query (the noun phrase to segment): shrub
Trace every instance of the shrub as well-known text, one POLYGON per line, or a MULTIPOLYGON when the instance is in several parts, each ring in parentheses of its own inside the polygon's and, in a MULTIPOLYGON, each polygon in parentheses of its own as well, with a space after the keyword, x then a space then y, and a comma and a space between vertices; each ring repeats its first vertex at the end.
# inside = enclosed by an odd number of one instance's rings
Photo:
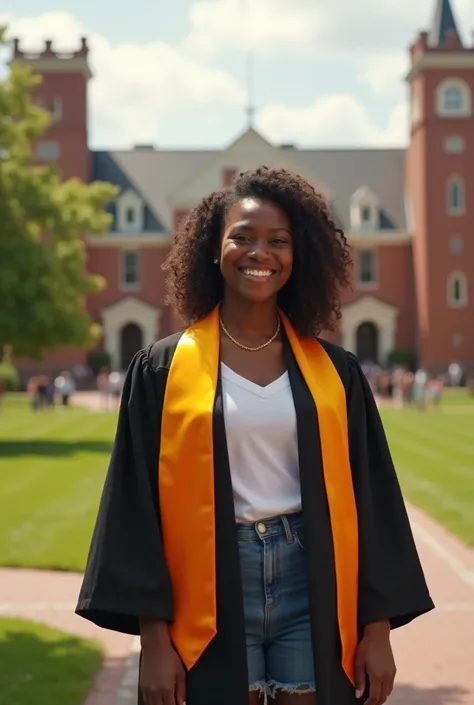
POLYGON ((15 391, 19 390, 20 386, 20 378, 19 374, 17 370, 13 365, 9 363, 4 362, 0 364, 0 382, 3 387, 6 391, 15 391))
POLYGON ((415 351, 410 349, 396 348, 398 349, 394 349, 389 353, 387 361, 390 366, 402 366, 406 367, 412 371, 416 366, 416 360, 417 356, 415 351))
POLYGON ((87 359, 87 363, 90 368, 96 377, 102 368, 111 368, 111 357, 108 352, 104 351, 93 351, 88 354, 87 359))

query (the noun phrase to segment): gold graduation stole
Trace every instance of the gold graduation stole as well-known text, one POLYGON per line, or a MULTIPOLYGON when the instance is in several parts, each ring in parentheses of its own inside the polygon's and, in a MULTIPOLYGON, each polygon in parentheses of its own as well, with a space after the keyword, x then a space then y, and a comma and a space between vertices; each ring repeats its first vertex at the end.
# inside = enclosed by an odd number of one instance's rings
MULTIPOLYGON (((213 412, 218 379, 220 336, 218 307, 212 313, 186 330, 179 341, 172 360, 166 386, 161 427, 161 443, 159 459, 159 494, 165 556, 172 580, 175 608, 175 621, 170 627, 171 638, 187 670, 195 664, 216 633, 216 583, 213 428, 213 412)), ((317 408, 324 478, 329 507, 334 548, 339 632, 342 645, 342 666, 351 683, 355 682, 354 666, 358 637, 357 623, 358 605, 358 520, 350 466, 346 401, 344 386, 331 360, 319 342, 311 338, 299 338, 285 315, 280 311, 281 317, 292 351, 317 408)))

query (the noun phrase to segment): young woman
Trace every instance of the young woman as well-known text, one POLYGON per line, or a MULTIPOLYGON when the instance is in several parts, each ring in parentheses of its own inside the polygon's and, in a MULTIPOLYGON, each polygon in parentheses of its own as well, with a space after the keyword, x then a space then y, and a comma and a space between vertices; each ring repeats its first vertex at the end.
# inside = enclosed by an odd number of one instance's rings
POLYGON ((168 260, 169 298, 190 327, 138 353, 129 369, 122 398, 117 434, 76 613, 103 627, 141 635, 142 653, 138 703, 157 705, 256 705, 271 697, 276 705, 347 705, 360 702, 383 705, 394 686, 395 668, 389 632, 433 608, 414 544, 404 504, 374 399, 354 355, 317 337, 320 331, 331 328, 340 315, 339 292, 349 281, 350 255, 344 234, 335 227, 323 200, 304 179, 285 170, 261 168, 241 174, 231 189, 210 194, 191 211, 179 232, 168 260))

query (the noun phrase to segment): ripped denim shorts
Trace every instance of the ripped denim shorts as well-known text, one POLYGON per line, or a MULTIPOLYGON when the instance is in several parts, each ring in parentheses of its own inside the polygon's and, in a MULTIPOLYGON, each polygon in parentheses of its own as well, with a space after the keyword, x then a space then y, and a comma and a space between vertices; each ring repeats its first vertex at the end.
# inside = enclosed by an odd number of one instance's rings
POLYGON ((301 513, 237 525, 244 604, 249 684, 250 691, 257 690, 269 697, 274 697, 277 692, 306 693, 315 691, 315 684, 309 609, 307 569, 304 545, 303 520, 301 513))

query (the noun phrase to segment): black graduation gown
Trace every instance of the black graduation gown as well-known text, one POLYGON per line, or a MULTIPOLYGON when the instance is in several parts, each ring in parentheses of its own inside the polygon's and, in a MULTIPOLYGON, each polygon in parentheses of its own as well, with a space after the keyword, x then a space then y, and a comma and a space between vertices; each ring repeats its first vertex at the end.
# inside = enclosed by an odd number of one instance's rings
MULTIPOLYGON (((139 615, 173 621, 172 588, 161 541, 158 487, 158 465, 161 413, 169 366, 181 334, 176 334, 137 354, 128 370, 119 414, 118 427, 76 612, 102 627, 131 634, 139 634, 139 615)), ((373 395, 355 357, 338 346, 320 340, 332 360, 346 388, 351 466, 358 512, 360 556, 359 601, 359 626, 388 618, 395 629, 434 608, 415 547, 401 492, 373 395)), ((316 407, 287 342, 285 352, 297 417, 298 446, 310 590, 310 612, 318 705, 356 705, 355 692, 341 667, 341 648, 337 624, 336 583, 332 537, 323 477, 316 407)), ((220 383, 219 379, 214 412, 214 441, 217 589, 217 634, 187 676, 187 705, 247 705, 248 684, 240 568, 220 383)))

